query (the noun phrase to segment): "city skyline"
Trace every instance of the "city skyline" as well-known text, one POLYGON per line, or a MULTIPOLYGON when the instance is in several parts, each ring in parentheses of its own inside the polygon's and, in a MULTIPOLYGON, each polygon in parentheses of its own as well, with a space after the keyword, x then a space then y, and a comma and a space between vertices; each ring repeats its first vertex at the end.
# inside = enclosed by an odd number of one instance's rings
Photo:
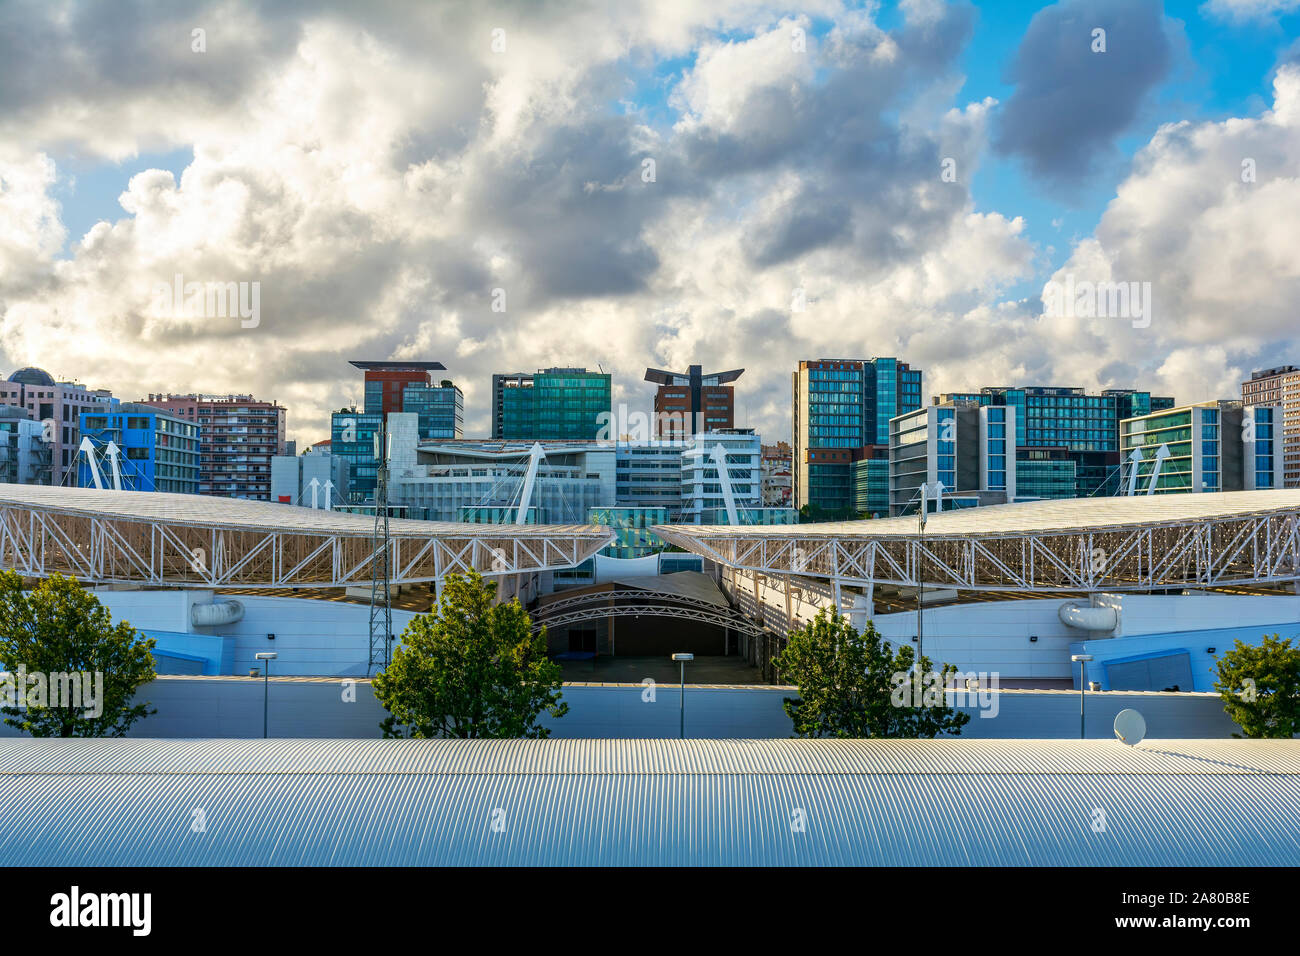
POLYGON ((777 441, 788 434, 790 356, 900 355, 949 392, 1003 382, 1146 388, 1186 403, 1238 395, 1239 382, 1297 352, 1293 306, 1300 281, 1288 251, 1300 201, 1300 57, 1293 42, 1297 15, 1283 4, 1069 1, 1038 10, 910 0, 868 8, 825 2, 798 14, 756 3, 695 4, 689 10, 576 4, 541 15, 506 3, 390 13, 327 7, 309 14, 249 3, 234 22, 193 3, 106 19, 75 5, 64 17, 36 3, 9 6, 7 21, 39 42, 14 47, 1 66, 0 220, 9 238, 0 254, 1 361, 47 369, 117 393, 252 392, 290 407, 289 437, 302 444, 327 434, 329 413, 362 397, 339 367, 345 355, 441 359, 465 392, 466 434, 487 434, 492 372, 585 365, 614 375, 613 402, 640 408, 651 396, 638 383, 643 368, 745 368, 736 419, 777 441), (1091 318, 1093 283, 1124 283, 1138 315, 1091 318), (57 49, 38 86, 26 81, 37 49, 57 49))

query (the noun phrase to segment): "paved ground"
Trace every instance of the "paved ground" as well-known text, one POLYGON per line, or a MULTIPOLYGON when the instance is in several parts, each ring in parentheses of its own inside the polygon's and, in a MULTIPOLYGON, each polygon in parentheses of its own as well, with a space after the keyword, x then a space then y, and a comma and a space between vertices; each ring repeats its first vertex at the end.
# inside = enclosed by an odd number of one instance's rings
MULTIPOLYGON (((561 662, 564 680, 574 682, 637 683, 649 677, 660 684, 678 684, 680 677, 679 665, 664 657, 616 657, 600 657, 593 661, 561 662)), ((738 656, 697 656, 695 660, 686 664, 686 679, 688 684, 765 684, 758 668, 751 666, 738 656)))

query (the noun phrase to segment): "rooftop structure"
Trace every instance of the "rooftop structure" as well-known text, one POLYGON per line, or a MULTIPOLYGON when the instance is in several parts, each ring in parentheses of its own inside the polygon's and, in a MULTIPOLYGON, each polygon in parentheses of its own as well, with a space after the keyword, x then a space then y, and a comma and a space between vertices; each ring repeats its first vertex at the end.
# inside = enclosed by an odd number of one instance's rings
POLYGON ((988 506, 931 514, 922 537, 915 517, 761 527, 659 526, 653 530, 666 540, 728 567, 779 575, 793 574, 864 586, 886 583, 914 588, 919 582, 950 589, 1033 592, 1149 590, 1168 587, 1208 587, 1247 583, 1294 582, 1300 579, 1300 490, 1263 491, 1059 500, 988 506))
MULTIPOLYGON (((280 586, 320 587, 370 584, 373 524, 370 517, 279 504, 192 495, 10 485, 0 486, 0 565, 34 577, 57 572, 93 583, 129 583, 187 587, 280 586)), ((393 584, 438 580, 452 572, 514 573, 572 567, 592 556, 614 538, 611 530, 587 525, 535 526, 448 524, 407 520, 391 520, 393 584)))

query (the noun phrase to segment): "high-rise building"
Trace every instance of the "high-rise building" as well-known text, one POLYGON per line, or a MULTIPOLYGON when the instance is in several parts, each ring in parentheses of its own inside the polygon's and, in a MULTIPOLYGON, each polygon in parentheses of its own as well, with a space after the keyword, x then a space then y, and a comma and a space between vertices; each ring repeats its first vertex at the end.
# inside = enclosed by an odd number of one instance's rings
POLYGON ((645 374, 645 381, 658 385, 654 399, 654 437, 668 439, 683 438, 694 434, 734 427, 735 388, 729 384, 743 375, 743 369, 704 374, 700 365, 691 365, 685 373, 648 368, 645 374))
POLYGON ((492 435, 493 439, 542 441, 559 440, 579 441, 618 437, 613 435, 601 435, 602 429, 607 429, 611 416, 611 377, 608 373, 592 372, 584 368, 555 368, 540 369, 535 373, 493 374, 492 435))
POLYGON ((854 511, 858 515, 876 518, 889 516, 889 451, 887 446, 873 445, 863 449, 863 456, 852 462, 852 474, 854 490, 854 511))
MULTIPOLYGON (((1075 483, 1074 497, 1115 494, 1118 488, 1120 464, 1119 445, 1119 424, 1121 420, 1172 407, 1174 398, 1154 396, 1149 392, 1126 389, 1108 389, 1091 396, 1078 387, 986 387, 972 393, 946 393, 934 401, 971 401, 983 406, 1004 406, 1017 408, 1016 450, 1020 461, 1028 461, 1027 449, 1062 449, 1074 463, 1075 483)), ((1036 476, 1054 470, 1057 477, 1040 486, 1057 485, 1063 466, 1032 465, 1030 471, 1036 476)))
POLYGON ((867 360, 831 359, 801 361, 793 376, 793 507, 812 506, 830 512, 849 512, 855 510, 856 496, 854 461, 876 458, 889 443, 890 419, 921 407, 922 371, 889 356, 867 360))
POLYGON ((1250 406, 1257 405, 1278 406, 1282 407, 1281 444, 1285 487, 1291 488, 1300 487, 1300 370, 1292 364, 1253 372, 1250 380, 1242 383, 1241 394, 1243 404, 1250 406))
POLYGON ((1126 486, 1131 483, 1136 494, 1147 493, 1155 474, 1154 494, 1258 490, 1284 487, 1284 472, 1281 449, 1283 406, 1243 406, 1241 402, 1222 400, 1175 407, 1121 422, 1121 449, 1126 465, 1126 486), (1133 483, 1129 460, 1135 450, 1142 454, 1133 483))
MULTIPOLYGON (((199 494, 200 452, 200 425, 150 405, 139 403, 123 403, 111 410, 82 413, 80 423, 80 433, 93 447, 100 482, 105 489, 114 487, 114 471, 116 467, 122 490, 191 494, 199 494), (109 448, 110 441, 117 447, 116 456, 109 448)), ((79 487, 95 487, 95 477, 89 461, 82 454, 79 466, 79 487)))
POLYGON ((365 400, 361 411, 354 406, 332 413, 329 451, 347 462, 348 485, 344 498, 351 504, 362 504, 373 500, 377 479, 378 463, 374 438, 389 415, 414 415, 416 440, 456 440, 463 437, 463 393, 450 379, 433 384, 429 371, 446 369, 439 361, 351 361, 352 366, 365 371, 365 400))
MULTIPOLYGON (((891 516, 914 514, 919 510, 921 484, 930 489, 942 484, 942 509, 1014 502, 1017 496, 1017 463, 1013 444, 1018 410, 1015 406, 982 406, 975 402, 948 401, 896 416, 891 422, 891 439, 889 449, 889 492, 891 516)), ((936 508, 934 492, 929 492, 930 511, 936 508)))
POLYGON ((14 371, 5 382, 0 382, 0 404, 26 409, 36 421, 41 423, 50 448, 52 483, 56 485, 74 486, 77 479, 77 459, 80 442, 80 418, 83 413, 108 410, 120 404, 106 389, 91 389, 72 381, 58 382, 44 369, 28 367, 14 371))
POLYGON ((273 401, 259 400, 250 395, 211 395, 191 393, 183 395, 151 394, 142 404, 158 408, 198 425, 201 451, 198 493, 203 495, 271 501, 271 459, 286 452, 286 409, 273 401))
POLYGON ((349 363, 364 372, 364 411, 368 413, 379 413, 404 412, 404 391, 409 386, 431 386, 430 370, 445 370, 445 366, 438 362, 420 361, 366 361, 354 360, 349 363))

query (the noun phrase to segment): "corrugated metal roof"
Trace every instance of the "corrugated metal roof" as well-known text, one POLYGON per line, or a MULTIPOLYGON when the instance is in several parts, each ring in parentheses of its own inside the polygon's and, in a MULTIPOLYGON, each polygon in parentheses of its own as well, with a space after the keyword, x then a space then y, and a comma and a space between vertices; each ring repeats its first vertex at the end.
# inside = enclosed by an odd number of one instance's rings
POLYGON ((1134 748, 1107 741, 646 740, 458 741, 17 740, 0 742, 0 865, 190 865, 567 864, 1284 865, 1300 860, 1300 741, 1151 741, 1134 748), (203 832, 194 832, 195 810, 202 810, 203 832), (1105 829, 1094 830, 1098 809, 1105 814, 1105 829))

